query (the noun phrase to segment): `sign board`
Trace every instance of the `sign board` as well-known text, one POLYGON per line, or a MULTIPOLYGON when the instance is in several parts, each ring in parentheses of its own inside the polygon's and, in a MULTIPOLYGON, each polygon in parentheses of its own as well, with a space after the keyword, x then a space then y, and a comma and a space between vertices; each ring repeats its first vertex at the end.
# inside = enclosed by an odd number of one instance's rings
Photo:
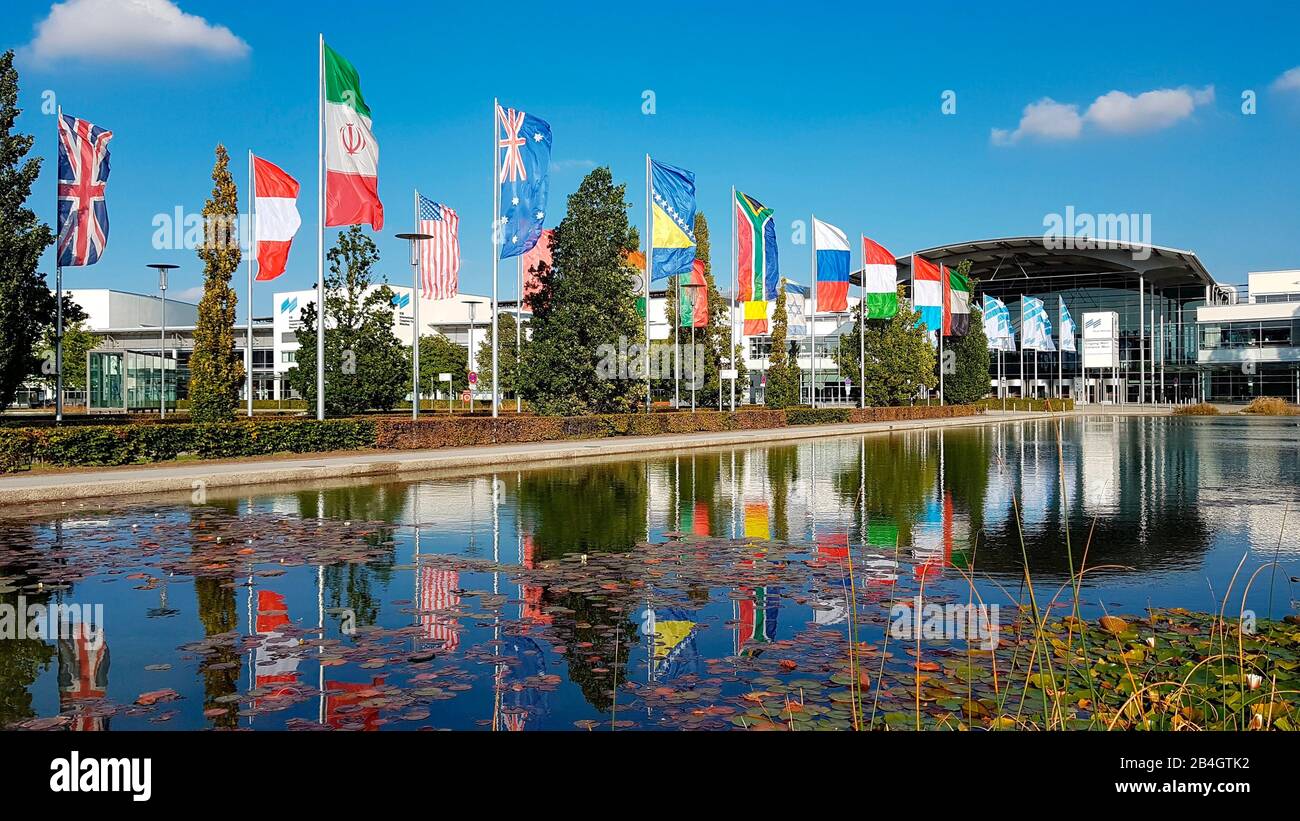
POLYGON ((451 382, 454 376, 450 373, 440 373, 438 379, 442 382, 451 382))
POLYGON ((1087 368, 1113 369, 1119 367, 1119 316, 1117 312, 1094 312, 1083 314, 1083 346, 1082 367, 1087 368))
POLYGON ((461 393, 461 402, 467 403, 471 401, 472 395, 471 391, 466 390, 461 393))
POLYGON ((470 371, 468 374, 468 380, 469 384, 473 385, 477 384, 478 380, 478 374, 474 371, 470 371))
POLYGON ((720 370, 720 378, 725 380, 729 379, 735 381, 738 377, 738 370, 733 368, 729 368, 720 370))

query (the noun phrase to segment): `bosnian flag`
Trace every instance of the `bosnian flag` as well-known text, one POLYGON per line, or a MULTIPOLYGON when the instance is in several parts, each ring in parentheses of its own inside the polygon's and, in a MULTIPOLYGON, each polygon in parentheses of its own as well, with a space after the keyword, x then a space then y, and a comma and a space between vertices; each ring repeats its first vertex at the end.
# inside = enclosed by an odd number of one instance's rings
POLYGON ((260 281, 272 280, 284 272, 292 240, 301 224, 301 218, 296 207, 296 199, 300 189, 299 183, 277 166, 263 159, 254 157, 255 243, 258 268, 256 279, 260 281))
POLYGON ((942 273, 939 266, 913 254, 913 276, 912 299, 913 306, 920 314, 920 321, 927 332, 936 332, 942 328, 944 311, 943 306, 943 296, 942 273))
POLYGON ((882 246, 867 237, 862 236, 863 286, 867 303, 867 319, 890 319, 897 313, 897 265, 894 255, 882 246))
POLYGON ((372 131, 371 113, 362 96, 358 72, 347 60, 326 45, 324 49, 325 96, 326 192, 326 226, 357 225, 368 222, 377 231, 383 228, 383 208, 377 192, 378 147, 372 131))
POLYGON ((847 299, 849 284, 850 249, 845 231, 814 218, 814 238, 816 293, 816 310, 827 312, 843 312, 847 310, 847 299))

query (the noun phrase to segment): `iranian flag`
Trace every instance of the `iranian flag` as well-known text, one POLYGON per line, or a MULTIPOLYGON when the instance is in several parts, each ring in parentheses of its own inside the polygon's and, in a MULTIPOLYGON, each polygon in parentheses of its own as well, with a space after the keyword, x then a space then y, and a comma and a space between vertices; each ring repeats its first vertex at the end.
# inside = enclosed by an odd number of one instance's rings
POLYGON ((257 281, 273 280, 284 272, 292 240, 302 222, 295 203, 299 192, 299 183, 277 166, 259 157, 254 157, 255 242, 258 266, 257 281))
POLYGON ((356 225, 368 222, 374 230, 383 230, 383 209, 377 190, 378 147, 373 135, 370 110, 362 97, 359 76, 354 66, 327 45, 323 45, 324 83, 325 87, 324 134, 326 149, 326 226, 356 225))

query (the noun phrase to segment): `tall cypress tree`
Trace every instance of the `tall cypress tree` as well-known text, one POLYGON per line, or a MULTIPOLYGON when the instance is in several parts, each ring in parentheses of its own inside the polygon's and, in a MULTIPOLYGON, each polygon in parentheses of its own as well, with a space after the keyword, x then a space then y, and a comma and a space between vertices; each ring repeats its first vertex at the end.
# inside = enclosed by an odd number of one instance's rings
POLYGON ((800 383, 801 373, 793 346, 788 347, 788 316, 786 308, 786 281, 782 279, 779 285, 774 313, 770 355, 764 399, 765 406, 776 408, 786 408, 800 404, 800 383))
POLYGON ((190 362, 191 380, 190 384, 191 418, 197 422, 218 422, 232 419, 245 373, 243 363, 234 350, 234 326, 237 297, 229 283, 241 260, 238 226, 237 190, 228 166, 229 160, 225 147, 218 144, 212 178, 215 186, 204 208, 204 241, 197 254, 204 264, 204 292, 199 304, 193 351, 190 362))
POLYGON ((40 370, 34 351, 44 331, 54 321, 56 305, 43 273, 37 271, 40 255, 54 241, 53 232, 25 205, 40 169, 40 158, 24 159, 33 144, 33 136, 13 133, 13 127, 20 110, 17 106, 18 75, 13 65, 14 53, 11 49, 0 55, 0 411, 12 403, 17 389, 27 376, 40 370))
POLYGON ((532 333, 522 377, 524 398, 540 413, 571 415, 633 411, 644 398, 645 386, 640 357, 625 356, 628 346, 640 343, 644 328, 629 281, 636 272, 626 261, 627 249, 638 247, 638 232, 628 224, 625 185, 615 184, 608 167, 600 167, 589 173, 568 200, 567 214, 554 231, 552 246, 553 265, 539 270, 540 289, 529 297, 532 333), (612 355, 625 360, 622 367, 602 368, 612 355))

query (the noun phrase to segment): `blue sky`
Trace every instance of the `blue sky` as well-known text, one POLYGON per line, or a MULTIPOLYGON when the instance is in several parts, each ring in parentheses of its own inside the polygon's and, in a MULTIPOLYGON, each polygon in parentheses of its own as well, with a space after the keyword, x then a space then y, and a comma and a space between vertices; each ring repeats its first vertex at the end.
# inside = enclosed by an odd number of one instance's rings
MULTIPOLYGON (((38 137, 37 153, 53 155, 54 120, 39 109, 48 90, 67 112, 112 129, 111 238, 99 265, 65 270, 67 286, 155 290, 148 261, 176 262, 172 294, 200 286, 201 269, 194 251, 154 249, 154 215, 199 211, 209 191, 214 145, 225 143, 242 196, 249 147, 302 181, 301 228, 283 278, 256 289, 257 315, 269 315, 271 291, 309 287, 315 277, 316 33, 358 67, 380 146, 380 193, 387 209, 380 270, 396 282, 408 282, 407 251, 393 233, 411 228, 411 188, 456 207, 462 218, 462 291, 490 291, 491 98, 548 119, 554 135, 550 220, 562 218, 566 199, 589 169, 606 163, 627 187, 632 222, 644 221, 644 153, 696 171, 700 207, 711 222, 715 274, 729 269, 728 197, 733 183, 776 209, 784 275, 807 280, 809 247, 791 245, 791 222, 816 214, 855 235, 863 231, 896 253, 962 240, 1043 233, 1046 214, 1150 213, 1153 243, 1195 250, 1221 282, 1243 282, 1247 271, 1300 266, 1296 138, 1300 114, 1300 52, 1294 38, 1300 11, 1277 4, 1151 3, 1111 13, 1098 4, 1070 8, 1008 3, 996 11, 967 3, 902 4, 876 9, 817 3, 658 3, 637 10, 604 3, 486 6, 389 2, 223 2, 148 0, 159 16, 143 21, 120 9, 126 0, 70 0, 61 6, 18 0, 0 22, 0 43, 19 50, 22 114, 17 127, 38 137), (1256 114, 1241 113, 1245 90, 1255 92, 1256 114), (641 113, 645 90, 655 92, 655 114, 641 113), (956 94, 956 114, 943 114, 943 93, 956 94)), ((54 212, 52 159, 36 185, 33 206, 48 221, 54 212)), ((503 299, 513 292, 513 276, 502 278, 503 299)), ((52 280, 53 252, 43 262, 52 280)))

